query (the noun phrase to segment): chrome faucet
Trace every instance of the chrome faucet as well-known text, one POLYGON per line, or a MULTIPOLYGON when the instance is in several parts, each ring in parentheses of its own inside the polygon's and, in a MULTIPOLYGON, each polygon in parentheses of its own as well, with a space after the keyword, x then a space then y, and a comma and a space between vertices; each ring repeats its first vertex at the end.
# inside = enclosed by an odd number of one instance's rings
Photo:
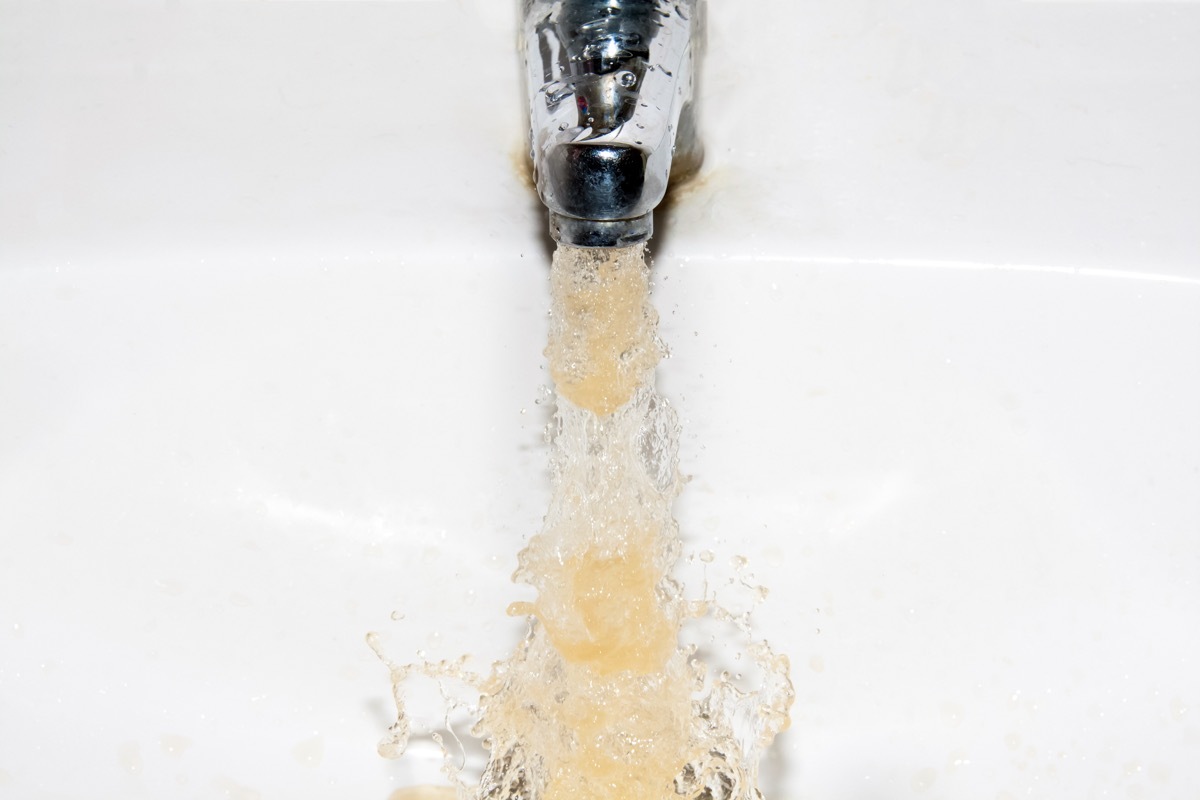
POLYGON ((695 65, 700 39, 702 0, 523 0, 522 42, 526 67, 531 130, 531 152, 539 196, 549 210, 550 232, 555 241, 580 247, 621 247, 647 240, 653 232, 653 210, 665 195, 670 176, 695 169, 703 155, 695 133, 693 95, 695 65))

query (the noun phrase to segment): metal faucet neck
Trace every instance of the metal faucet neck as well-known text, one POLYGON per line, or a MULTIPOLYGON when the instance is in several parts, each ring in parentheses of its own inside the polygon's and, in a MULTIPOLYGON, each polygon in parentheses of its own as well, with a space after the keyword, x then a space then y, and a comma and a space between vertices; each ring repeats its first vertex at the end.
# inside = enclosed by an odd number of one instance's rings
POLYGON ((674 155, 681 149, 691 157, 698 152, 690 124, 697 0, 525 0, 523 37, 529 89, 532 153, 539 194, 550 211, 551 233, 558 241, 579 246, 614 247, 641 242, 652 234, 652 212, 665 193, 674 155))

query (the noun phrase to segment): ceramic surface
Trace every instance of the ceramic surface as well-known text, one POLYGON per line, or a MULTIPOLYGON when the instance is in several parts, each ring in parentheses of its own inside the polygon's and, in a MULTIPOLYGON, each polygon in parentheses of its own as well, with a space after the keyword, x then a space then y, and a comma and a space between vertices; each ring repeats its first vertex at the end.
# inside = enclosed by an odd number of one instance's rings
MULTIPOLYGON (((524 630, 502 610, 528 592, 507 582, 523 539, 537 530, 546 501, 543 371, 548 247, 544 214, 521 176, 523 123, 512 4, 489 0, 382 2, 0 2, 0 798, 388 798, 397 787, 438 778, 431 752, 394 764, 373 750, 391 717, 386 672, 362 640, 375 629, 395 657, 504 656, 524 630)), ((693 477, 677 506, 688 550, 744 555, 771 593, 758 628, 793 660, 794 722, 763 767, 768 798, 1187 798, 1200 786, 1200 414, 1200 6, 1185 3, 712 1, 702 106, 707 167, 658 219, 654 296, 672 354, 659 379, 683 421, 682 469, 693 477)))

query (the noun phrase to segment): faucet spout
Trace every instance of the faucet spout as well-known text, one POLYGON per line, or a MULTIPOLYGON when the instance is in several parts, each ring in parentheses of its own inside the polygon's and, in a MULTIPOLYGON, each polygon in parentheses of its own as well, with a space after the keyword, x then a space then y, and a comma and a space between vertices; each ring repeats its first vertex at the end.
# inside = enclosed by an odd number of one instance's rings
POLYGON ((697 167, 702 153, 694 132, 693 89, 702 0, 523 0, 523 43, 530 109, 531 151, 539 197, 549 210, 550 232, 556 241, 580 247, 623 247, 647 240, 653 232, 653 211, 665 195, 670 175, 697 167))

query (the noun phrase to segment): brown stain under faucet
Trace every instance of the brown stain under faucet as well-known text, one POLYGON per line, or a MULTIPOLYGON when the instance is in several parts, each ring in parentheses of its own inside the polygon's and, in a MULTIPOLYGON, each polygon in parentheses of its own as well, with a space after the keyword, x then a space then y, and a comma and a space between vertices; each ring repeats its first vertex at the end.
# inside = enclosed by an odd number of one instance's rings
POLYGON ((534 166, 528 142, 524 140, 510 150, 509 160, 514 173, 520 183, 530 190, 536 192, 536 185, 534 175, 534 166))
POLYGON ((719 189, 722 181, 727 178, 727 169, 718 167, 707 170, 697 168, 689 172, 685 172, 677 177, 673 175, 665 197, 659 208, 668 211, 674 206, 682 203, 695 196, 719 189))

